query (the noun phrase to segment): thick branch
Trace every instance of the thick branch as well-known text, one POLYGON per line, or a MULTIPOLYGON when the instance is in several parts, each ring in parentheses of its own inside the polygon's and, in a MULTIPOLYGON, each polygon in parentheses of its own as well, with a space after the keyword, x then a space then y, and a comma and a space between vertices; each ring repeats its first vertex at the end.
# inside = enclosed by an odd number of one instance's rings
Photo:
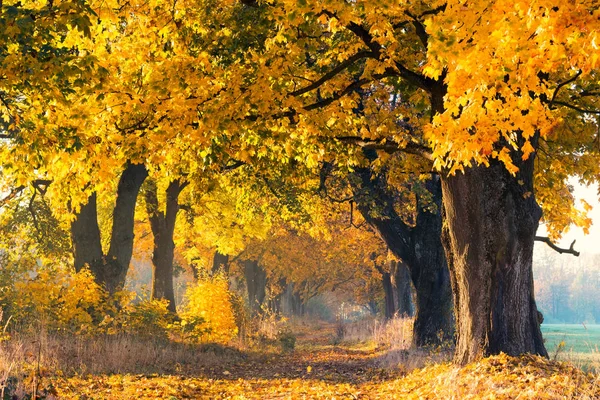
POLYGON ((427 49, 429 35, 428 35, 424 26, 422 22, 422 18, 428 15, 435 15, 446 10, 446 5, 445 3, 440 6, 434 9, 429 10, 425 11, 419 15, 416 16, 408 11, 404 13, 411 18, 417 35, 426 49, 427 49))
POLYGON ((545 243, 554 250, 561 254, 565 253, 567 254, 571 254, 578 257, 581 253, 575 250, 574 251, 575 240, 573 241, 568 249, 561 248, 556 245, 547 237, 535 236, 535 241, 539 241, 545 243))

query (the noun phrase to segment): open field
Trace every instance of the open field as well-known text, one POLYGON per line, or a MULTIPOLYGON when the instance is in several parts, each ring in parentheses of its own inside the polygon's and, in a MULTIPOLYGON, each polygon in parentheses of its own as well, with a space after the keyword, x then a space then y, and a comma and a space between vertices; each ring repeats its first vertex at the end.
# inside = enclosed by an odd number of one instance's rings
POLYGON ((543 324, 542 329, 543 335, 546 341, 546 347, 551 358, 561 360, 569 361, 578 366, 600 370, 600 325, 566 324, 543 324))

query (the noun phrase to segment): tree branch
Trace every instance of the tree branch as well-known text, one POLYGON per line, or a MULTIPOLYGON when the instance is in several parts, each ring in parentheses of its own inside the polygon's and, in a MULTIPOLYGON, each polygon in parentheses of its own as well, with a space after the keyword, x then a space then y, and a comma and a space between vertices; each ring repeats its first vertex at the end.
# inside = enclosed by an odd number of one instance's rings
POLYGON ((424 12, 417 16, 408 11, 404 11, 406 15, 411 18, 417 35, 421 41, 425 48, 427 48, 429 35, 428 35, 424 26, 421 20, 424 17, 428 15, 435 15, 446 10, 446 2, 440 6, 434 9, 428 10, 424 12))
POLYGON ((554 91, 553 95, 550 101, 549 106, 552 107, 555 102, 556 97, 561 88, 567 85, 568 84, 573 82, 578 79, 578 77, 582 74, 583 70, 579 70, 576 74, 576 75, 569 79, 565 81, 558 84, 554 91))
MULTIPOLYGON (((379 58, 382 48, 380 44, 373 40, 373 37, 365 27, 354 22, 351 22, 345 27, 352 32, 370 49, 374 56, 373 58, 379 58)), ((430 91, 430 82, 422 75, 405 67, 402 63, 395 61, 396 68, 400 71, 400 74, 402 78, 424 90, 430 91)), ((336 14, 323 9, 322 13, 332 18, 337 18, 336 14)), ((439 7, 431 12, 437 12, 445 9, 445 4, 443 8, 439 7)), ((426 16, 426 13, 421 14, 426 16)))
POLYGON ((341 72, 353 65, 357 61, 367 58, 377 58, 377 54, 372 51, 363 50, 355 54, 344 61, 324 75, 319 79, 306 87, 302 88, 290 93, 290 95, 295 96, 299 96, 303 94, 318 88, 341 72))
POLYGON ((574 251, 575 240, 573 241, 568 249, 561 248, 556 245, 547 237, 535 236, 534 240, 546 243, 547 245, 557 252, 561 254, 565 253, 567 254, 571 254, 578 257, 581 253, 575 250, 574 251))
POLYGON ((20 186, 12 189, 10 193, 0 200, 0 208, 3 207, 10 201, 20 194, 25 188, 25 187, 26 186, 22 185, 20 186))
POLYGON ((600 114, 600 110, 592 109, 584 109, 580 107, 573 105, 572 104, 560 101, 554 101, 553 104, 559 105, 572 109, 581 113, 596 114, 600 114))
POLYGON ((364 78, 357 80, 351 84, 341 91, 328 98, 321 100, 303 107, 304 110, 309 111, 327 106, 328 105, 350 93, 355 90, 371 82, 388 77, 399 76, 398 72, 391 68, 387 68, 385 72, 381 74, 376 74, 371 77, 374 79, 368 79, 364 78))
POLYGON ((420 156, 428 160, 433 160, 432 150, 427 147, 413 142, 409 142, 402 146, 399 144, 390 140, 380 141, 365 139, 360 137, 352 136, 344 136, 342 137, 334 138, 342 142, 356 144, 364 149, 381 150, 385 151, 389 153, 397 152, 397 151, 420 156))
POLYGON ((233 162, 222 167, 222 171, 227 171, 234 170, 247 164, 243 161, 239 160, 233 160, 233 162))

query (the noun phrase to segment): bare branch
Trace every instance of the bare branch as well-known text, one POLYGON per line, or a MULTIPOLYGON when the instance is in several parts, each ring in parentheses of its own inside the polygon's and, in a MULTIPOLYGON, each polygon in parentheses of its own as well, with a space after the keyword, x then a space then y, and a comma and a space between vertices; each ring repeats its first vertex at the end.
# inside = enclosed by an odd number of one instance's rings
POLYGON ((567 254, 571 254, 578 257, 581 253, 575 250, 574 251, 575 240, 573 241, 568 249, 561 248, 556 245, 547 237, 535 236, 534 240, 546 243, 547 245, 557 252, 561 254, 565 253, 567 254))

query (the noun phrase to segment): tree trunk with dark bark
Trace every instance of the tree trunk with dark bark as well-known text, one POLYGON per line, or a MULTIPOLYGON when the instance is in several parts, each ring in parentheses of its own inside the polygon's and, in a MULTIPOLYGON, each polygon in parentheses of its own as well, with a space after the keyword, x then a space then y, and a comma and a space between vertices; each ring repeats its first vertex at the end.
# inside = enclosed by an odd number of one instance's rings
POLYGON ((153 299, 164 299, 168 301, 168 310, 176 314, 176 307, 173 280, 173 269, 174 251, 175 247, 173 239, 176 219, 179 208, 178 198, 180 193, 187 184, 179 181, 172 181, 168 186, 166 192, 166 204, 164 212, 159 211, 159 207, 156 183, 151 179, 145 192, 146 206, 153 235, 154 243, 152 261, 153 266, 152 287, 151 295, 153 299))
POLYGON ((392 283, 395 289, 396 311, 399 316, 406 317, 411 317, 414 315, 414 311, 412 301, 411 279, 410 272, 405 263, 392 260, 391 263, 392 283))
POLYGON ((526 162, 522 162, 517 176, 511 176, 503 165, 494 160, 488 168, 481 166, 468 168, 463 172, 443 179, 444 208, 445 212, 444 241, 448 257, 453 289, 457 331, 456 362, 464 364, 488 355, 504 352, 510 355, 530 353, 548 356, 542 339, 533 289, 532 258, 534 238, 542 212, 533 197, 533 156, 526 162))
POLYGON ((395 316, 396 312, 396 307, 395 288, 392 281, 392 276, 391 272, 384 270, 381 266, 376 266, 377 270, 381 274, 382 278, 381 282, 384 292, 384 315, 386 320, 390 320, 395 316))
MULTIPOLYGON (((454 333, 454 322, 452 312, 452 296, 449 275, 441 239, 441 229, 442 225, 440 180, 436 175, 426 184, 433 192, 434 203, 441 205, 437 210, 432 210, 419 208, 415 226, 411 227, 400 217, 394 208, 394 196, 387 187, 387 180, 384 172, 374 174, 370 168, 357 168, 351 179, 357 207, 369 225, 375 230, 395 256, 399 258, 409 267, 416 294, 416 312, 413 333, 414 342, 418 346, 441 344, 444 340, 452 340, 454 333)), ((373 159, 377 156, 365 149, 366 158, 373 159)))
POLYGON ((253 315, 259 315, 262 310, 262 306, 266 296, 266 288, 267 278, 266 271, 259 264, 257 260, 245 260, 243 263, 247 289, 249 305, 251 311, 253 315))
POLYGON ((80 210, 75 219, 71 224, 71 236, 73 245, 74 261, 74 266, 77 273, 87 265, 91 270, 93 265, 102 264, 104 256, 102 248, 100 232, 97 215, 97 195, 94 193, 89 196, 87 204, 81 205, 80 210))
POLYGON ((416 224, 412 230, 412 240, 414 252, 408 262, 413 283, 416 289, 416 313, 414 330, 420 334, 414 338, 417 346, 441 343, 454 340, 455 327, 450 276, 441 239, 442 231, 442 199, 441 180, 436 176, 425 183, 426 189, 431 193, 433 204, 437 210, 419 209, 416 219, 416 224))
POLYGON ((229 256, 221 253, 219 251, 215 251, 211 268, 211 275, 215 275, 220 272, 222 272, 226 275, 230 274, 229 273, 229 256))
POLYGON ((118 185, 116 202, 113 211, 113 221, 109 251, 105 256, 98 245, 100 236, 98 225, 95 193, 91 195, 87 205, 83 206, 71 227, 71 231, 75 257, 75 269, 79 270, 87 263, 97 282, 111 294, 123 289, 133 250, 134 228, 134 213, 138 194, 141 186, 147 175, 147 171, 144 165, 128 163, 120 178, 118 185))

